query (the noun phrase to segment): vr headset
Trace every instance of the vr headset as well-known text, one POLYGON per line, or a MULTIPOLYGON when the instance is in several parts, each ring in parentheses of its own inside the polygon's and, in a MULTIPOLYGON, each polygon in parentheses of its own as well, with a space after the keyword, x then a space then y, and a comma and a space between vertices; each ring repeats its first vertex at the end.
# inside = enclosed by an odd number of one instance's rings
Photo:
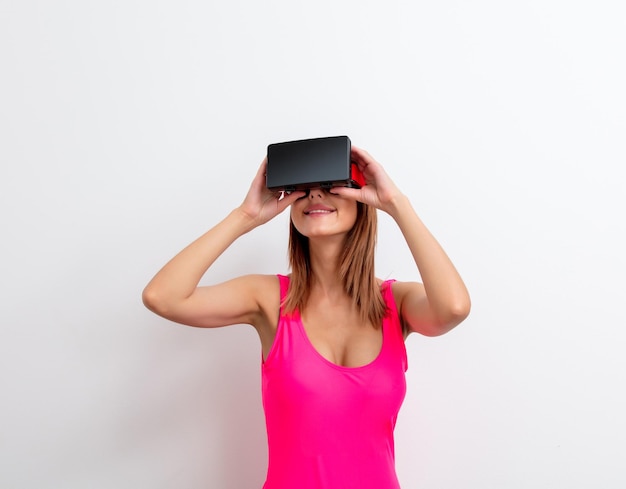
POLYGON ((342 186, 358 188, 365 185, 365 179, 355 163, 351 162, 351 142, 347 136, 330 137, 309 139, 270 144, 267 153, 266 185, 268 189, 290 192, 297 190, 308 190, 312 188, 330 189, 331 187, 342 186))

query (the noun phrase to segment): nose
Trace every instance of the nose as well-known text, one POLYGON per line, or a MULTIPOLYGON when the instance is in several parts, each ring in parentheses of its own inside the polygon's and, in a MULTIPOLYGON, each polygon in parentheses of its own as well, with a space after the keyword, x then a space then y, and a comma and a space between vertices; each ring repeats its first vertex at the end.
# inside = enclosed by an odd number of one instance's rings
POLYGON ((307 190, 307 191, 309 199, 313 200, 317 197, 318 198, 322 198, 323 196, 323 190, 320 188, 315 188, 307 190))

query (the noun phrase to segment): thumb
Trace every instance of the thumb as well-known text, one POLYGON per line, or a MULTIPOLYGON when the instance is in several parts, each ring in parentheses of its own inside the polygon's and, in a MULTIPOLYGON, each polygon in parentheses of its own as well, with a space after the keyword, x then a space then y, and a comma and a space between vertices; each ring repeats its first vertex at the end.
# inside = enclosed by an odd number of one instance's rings
POLYGON ((301 191, 294 191, 289 194, 285 192, 282 197, 278 200, 278 204, 281 212, 296 201, 298 199, 305 196, 307 192, 301 191))

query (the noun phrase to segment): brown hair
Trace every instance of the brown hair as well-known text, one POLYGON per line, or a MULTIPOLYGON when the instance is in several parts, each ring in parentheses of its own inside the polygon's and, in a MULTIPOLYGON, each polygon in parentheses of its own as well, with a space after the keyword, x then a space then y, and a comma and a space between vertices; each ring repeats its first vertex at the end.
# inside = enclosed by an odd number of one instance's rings
MULTIPOLYGON (((376 209, 357 201, 357 215, 355 224, 348 233, 343 253, 340 259, 340 268, 339 272, 346 292, 352 299, 363 321, 368 320, 375 326, 379 327, 386 312, 386 306, 377 280, 374 271, 374 260, 377 231, 377 218, 376 209)), ((309 250, 309 240, 297 230, 291 221, 288 250, 289 262, 292 271, 289 289, 283 305, 287 312, 292 312, 296 309, 302 310, 307 302, 312 281, 311 264, 309 250)))

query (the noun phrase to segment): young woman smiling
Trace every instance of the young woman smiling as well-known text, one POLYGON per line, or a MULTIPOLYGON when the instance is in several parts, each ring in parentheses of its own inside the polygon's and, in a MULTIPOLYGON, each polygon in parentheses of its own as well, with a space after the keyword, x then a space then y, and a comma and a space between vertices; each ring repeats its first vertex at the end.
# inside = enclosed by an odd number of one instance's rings
POLYGON ((242 204, 224 219, 174 257, 156 275, 142 292, 145 305, 160 316, 186 325, 210 328, 244 323, 252 325, 259 334, 262 351, 263 400, 268 432, 269 466, 264 489, 399 489, 395 471, 393 435, 396 418, 405 394, 406 351, 403 342, 411 332, 431 336, 444 334, 463 321, 470 312, 470 299, 464 283, 445 252, 419 218, 407 198, 390 179, 380 164, 365 151, 353 146, 351 156, 365 177, 366 184, 359 189, 335 187, 328 191, 319 189, 282 195, 265 188, 266 159, 262 163, 242 204), (237 238, 272 219, 291 206, 289 245, 290 275, 245 275, 219 284, 199 286, 200 279, 214 262, 237 238), (387 213, 396 221, 412 254, 421 283, 377 280, 374 270, 377 209, 387 213))

